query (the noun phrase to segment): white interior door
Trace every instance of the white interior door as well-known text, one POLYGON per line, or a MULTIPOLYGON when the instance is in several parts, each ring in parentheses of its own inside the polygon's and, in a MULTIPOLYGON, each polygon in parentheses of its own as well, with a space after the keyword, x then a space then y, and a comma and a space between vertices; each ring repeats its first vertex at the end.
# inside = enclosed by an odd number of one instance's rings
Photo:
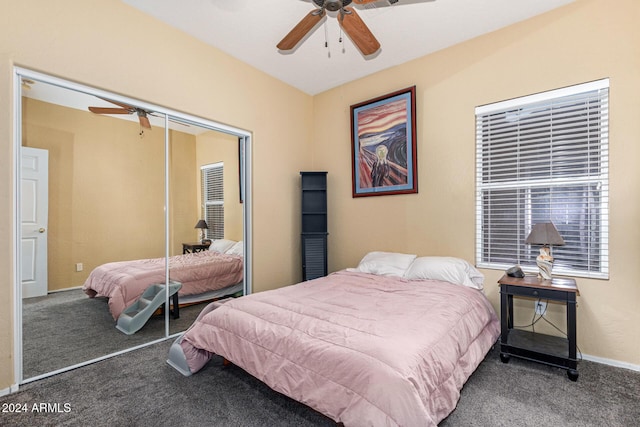
POLYGON ((21 244, 21 278, 23 298, 27 298, 46 295, 48 286, 47 281, 48 190, 48 150, 26 147, 21 147, 21 231, 22 235, 21 244))

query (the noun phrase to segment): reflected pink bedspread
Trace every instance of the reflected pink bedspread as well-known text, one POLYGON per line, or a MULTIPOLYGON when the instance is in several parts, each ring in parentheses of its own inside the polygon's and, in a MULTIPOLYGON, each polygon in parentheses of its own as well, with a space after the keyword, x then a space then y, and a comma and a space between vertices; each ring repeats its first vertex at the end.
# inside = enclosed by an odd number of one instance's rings
MULTIPOLYGON (((83 290, 91 297, 109 297, 109 309, 114 319, 118 318, 123 310, 137 299, 148 286, 165 282, 165 258, 148 259, 107 263, 95 268, 90 274, 83 286, 83 290)), ((202 251, 200 252, 174 256, 169 258, 170 279, 183 284, 178 294, 182 296, 199 294, 209 291, 216 290, 239 283, 243 278, 243 256, 223 254, 213 251, 202 251)))
MULTIPOLYGON (((435 426, 455 408, 461 388, 499 336, 499 323, 495 312, 485 296, 478 290, 440 281, 412 281, 352 272, 341 271, 326 277, 271 291, 254 294, 227 302, 204 316, 187 331, 181 344, 187 355, 210 352, 224 357, 278 391, 313 408, 347 426, 372 425, 435 426)), ((202 360, 193 360, 192 373, 202 360)))

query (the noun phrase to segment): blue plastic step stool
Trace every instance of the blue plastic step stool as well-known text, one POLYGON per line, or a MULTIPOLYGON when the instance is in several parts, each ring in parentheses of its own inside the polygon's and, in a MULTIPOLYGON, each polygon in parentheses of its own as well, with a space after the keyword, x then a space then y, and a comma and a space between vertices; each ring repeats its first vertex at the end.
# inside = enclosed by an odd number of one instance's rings
MULTIPOLYGON (((137 300, 127 307, 120 315, 117 321, 116 328, 127 335, 132 335, 144 326, 148 320, 159 307, 165 303, 166 292, 165 294, 166 284, 155 284, 148 287, 137 300)), ((182 286, 181 282, 169 281, 169 298, 177 293, 182 286)))

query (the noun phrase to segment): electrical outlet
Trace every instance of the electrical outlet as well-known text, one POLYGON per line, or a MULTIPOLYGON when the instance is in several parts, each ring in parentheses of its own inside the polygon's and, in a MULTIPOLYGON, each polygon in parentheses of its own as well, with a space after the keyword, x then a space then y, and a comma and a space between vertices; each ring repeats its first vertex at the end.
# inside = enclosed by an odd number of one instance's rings
POLYGON ((546 312, 547 306, 547 302, 545 301, 537 300, 535 303, 535 310, 536 314, 541 315, 542 315, 546 312))
POLYGON ((76 272, 79 272, 83 271, 83 263, 76 263, 76 272))

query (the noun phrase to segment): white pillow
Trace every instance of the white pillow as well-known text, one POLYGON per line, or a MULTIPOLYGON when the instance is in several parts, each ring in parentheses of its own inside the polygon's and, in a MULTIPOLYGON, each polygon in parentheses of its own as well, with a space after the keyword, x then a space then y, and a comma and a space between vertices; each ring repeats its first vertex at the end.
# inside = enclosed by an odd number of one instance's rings
POLYGON ((483 289, 484 276, 473 265, 462 259, 451 257, 420 257, 415 259, 405 273, 404 278, 410 280, 423 280, 427 279, 440 280, 462 285, 481 290, 483 289))
POLYGON ((386 276, 393 276, 402 277, 409 266, 416 257, 417 255, 375 251, 377 252, 371 252, 365 255, 360 262, 357 268, 353 269, 348 269, 348 271, 354 271, 386 276))
POLYGON ((225 250, 225 254, 238 255, 243 256, 244 252, 243 245, 243 241, 238 241, 226 251, 225 250))
POLYGON ((213 240, 210 246, 209 245, 209 250, 224 253, 229 249, 235 244, 236 244, 236 241, 225 239, 216 239, 218 240, 213 240))

